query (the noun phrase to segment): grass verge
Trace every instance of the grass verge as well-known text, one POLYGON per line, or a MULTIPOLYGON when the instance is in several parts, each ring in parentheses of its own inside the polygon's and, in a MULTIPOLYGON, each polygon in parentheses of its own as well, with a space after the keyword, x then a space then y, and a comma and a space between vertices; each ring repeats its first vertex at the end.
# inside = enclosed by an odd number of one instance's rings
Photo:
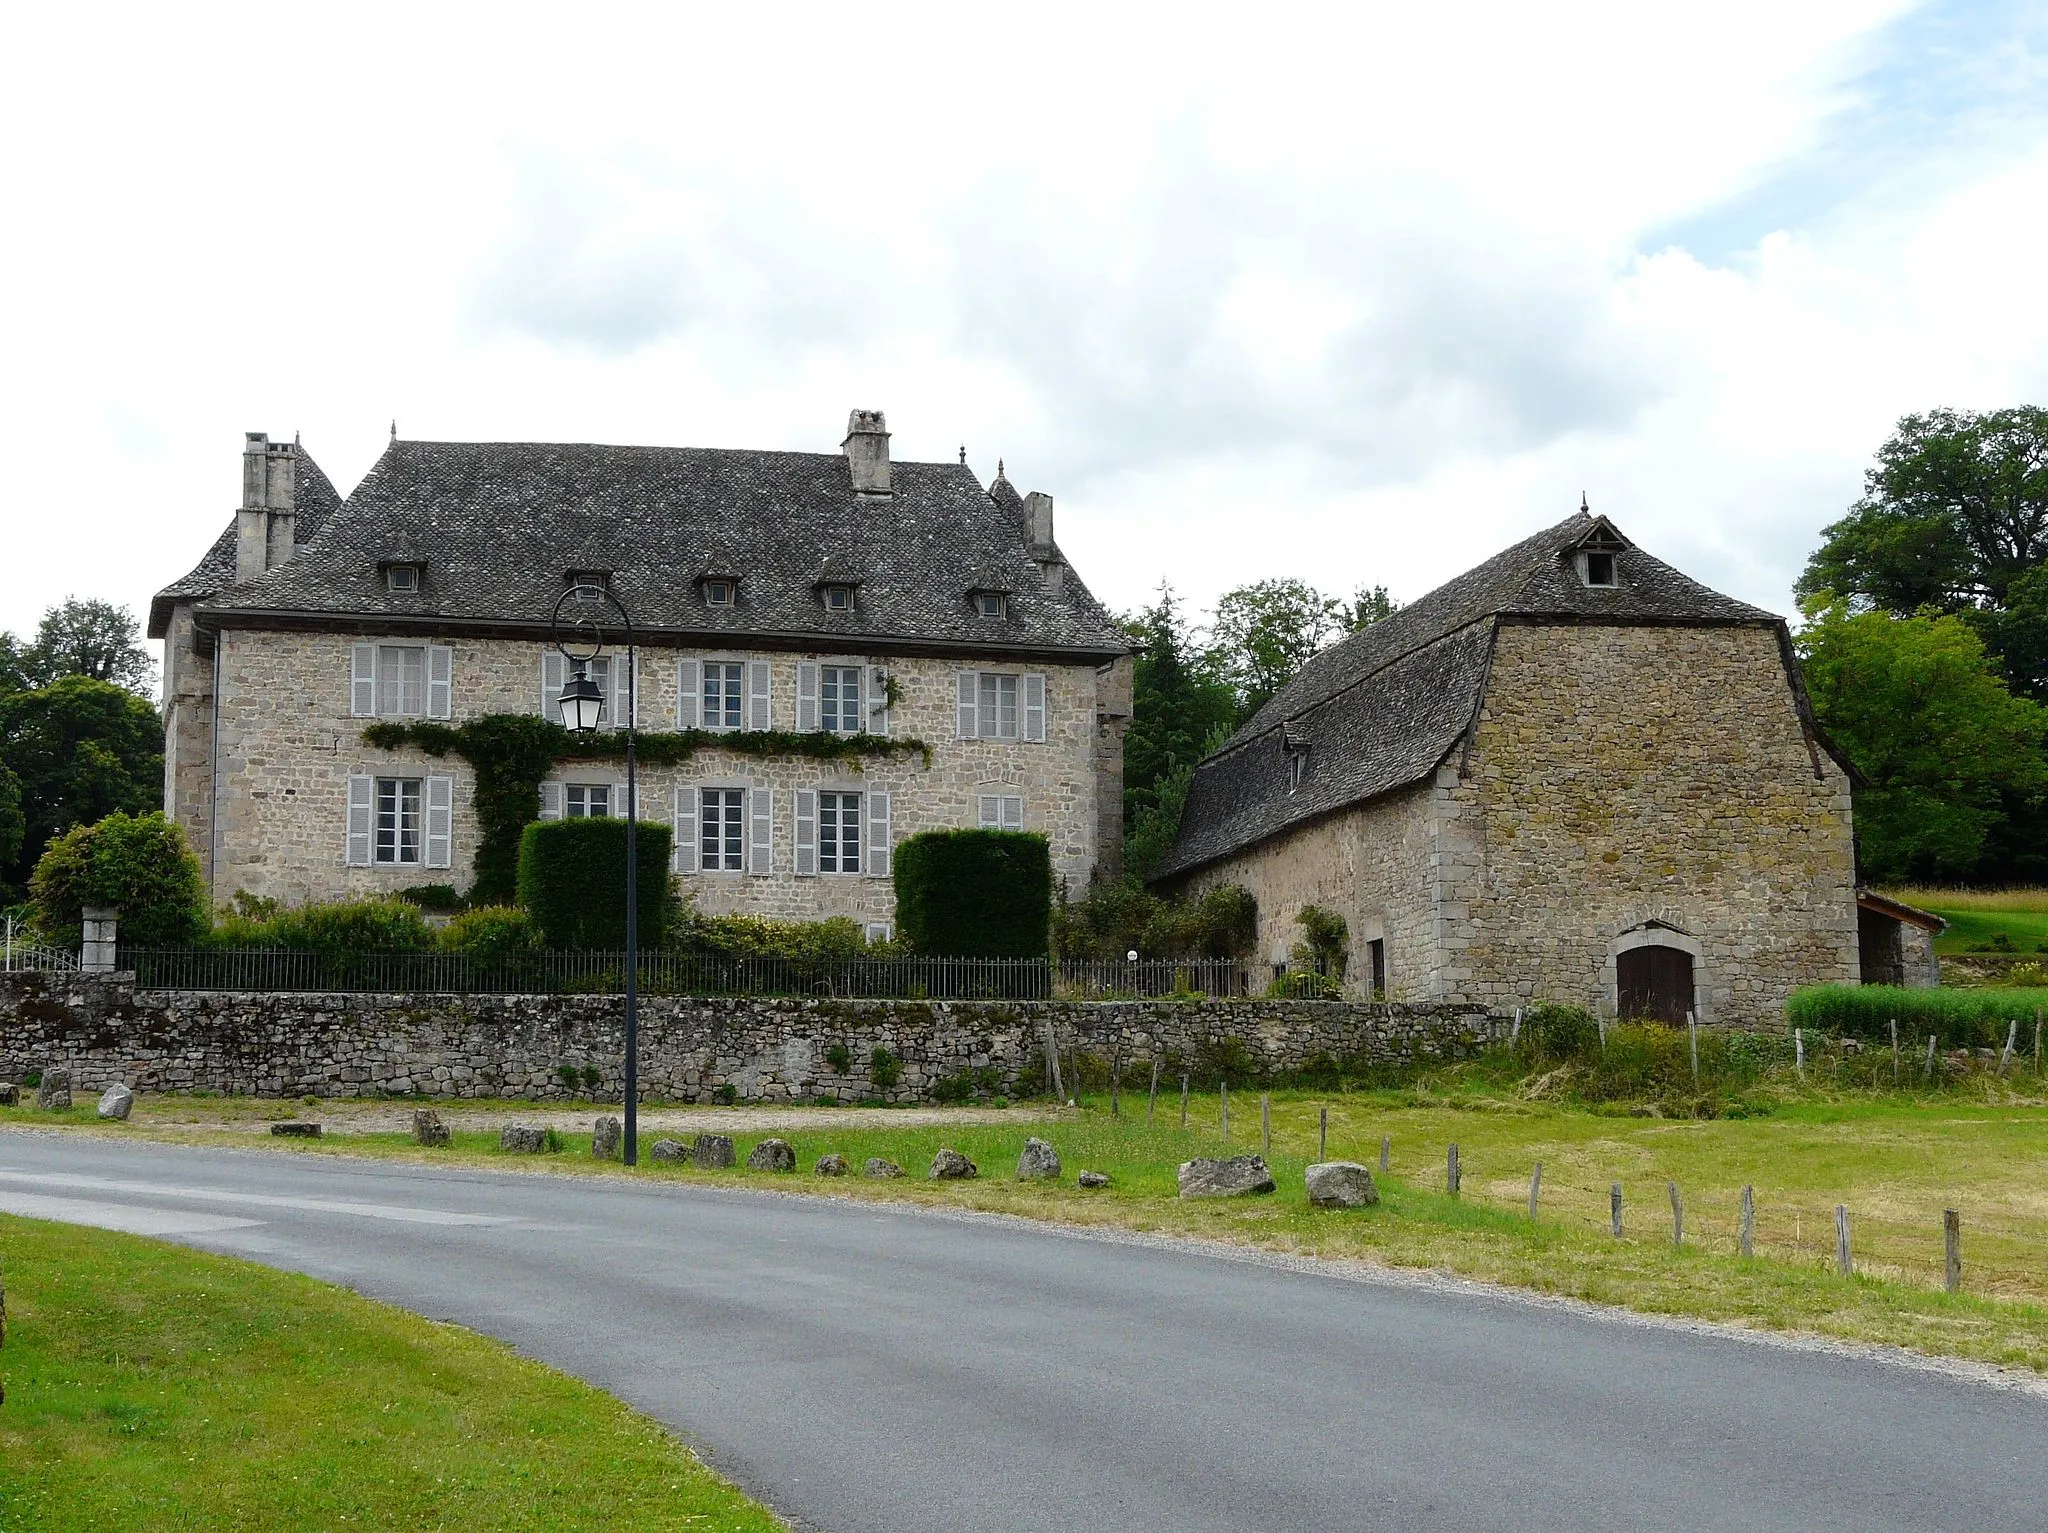
POLYGON ((0 1525, 8 1529, 341 1527, 565 1529, 633 1527, 768 1531, 783 1524, 714 1475, 658 1426, 606 1395, 465 1330, 433 1323, 309 1279, 132 1236, 0 1216, 0 1269, 6 1281, 5 1404, 0 1407, 0 1525))

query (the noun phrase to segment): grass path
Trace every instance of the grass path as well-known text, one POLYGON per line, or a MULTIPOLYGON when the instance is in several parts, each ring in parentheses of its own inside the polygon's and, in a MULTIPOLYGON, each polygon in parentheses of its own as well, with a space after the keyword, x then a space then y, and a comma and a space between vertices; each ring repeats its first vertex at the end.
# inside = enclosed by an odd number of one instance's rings
MULTIPOLYGON (((1426 1268, 1649 1312, 1799 1331, 2048 1371, 2048 1108, 1987 1084, 1982 1098, 1789 1103, 1764 1117, 1699 1121, 1612 1116, 1500 1094, 1429 1095, 1420 1091, 1273 1097, 1271 1160, 1282 1189, 1272 1198, 1184 1204, 1176 1197, 1176 1164, 1192 1155, 1260 1147, 1258 1097, 1234 1094, 1231 1142, 1222 1141, 1218 1096, 1195 1097, 1187 1133, 1178 1128, 1178 1099, 1162 1097, 1157 1122, 1146 1128, 1141 1097, 1112 1119, 1103 1100, 1050 1119, 1039 1110, 893 1125, 883 1113, 820 1123, 816 1111, 786 1119, 803 1174, 707 1173, 652 1161, 648 1134, 636 1172, 590 1159, 586 1137, 559 1156, 503 1156, 492 1133, 458 1132, 450 1148, 425 1152, 395 1133, 352 1134, 317 1143, 276 1141, 290 1153, 339 1153, 574 1174, 678 1180, 931 1204, 1246 1243, 1283 1251, 1426 1268), (1393 1145, 1381 1208, 1337 1215, 1308 1208, 1300 1173, 1316 1152, 1319 1108, 1330 1110, 1328 1154, 1376 1165, 1383 1134, 1393 1145), (808 1174, 820 1154, 895 1159, 909 1174, 901 1181, 821 1180, 808 1174), (1054 1142, 1067 1172, 1058 1185, 1015 1183, 1015 1159, 1028 1133, 1054 1142), (1962 1212, 1966 1291, 1953 1297, 1940 1290, 1942 1209, 1962 1212), (926 1184, 921 1173, 942 1143, 971 1155, 984 1174, 971 1183, 926 1184), (1745 1182, 1757 1190, 1757 1259, 1736 1255, 1737 1208, 1745 1182), (1857 1275, 1834 1272, 1833 1209, 1849 1205, 1857 1275), (1685 1210, 1685 1245, 1673 1248, 1667 1182, 1678 1182, 1685 1210), (1457 1200, 1445 1194, 1445 1149, 1459 1144, 1464 1185, 1457 1200), (1624 1184, 1625 1237, 1608 1234, 1608 1187, 1624 1184), (1530 1166, 1544 1164, 1540 1220, 1526 1218, 1530 1166), (1110 1173, 1111 1189, 1084 1193, 1072 1181, 1082 1168, 1110 1173)), ((194 1142, 249 1145, 246 1133, 136 1128, 194 1142)), ((736 1138, 741 1159, 762 1135, 763 1110, 753 1108, 736 1138)), ((22 1109, 0 1122, 42 1117, 22 1109)))
POLYGON ((682 1529, 764 1533, 783 1524, 714 1475, 658 1426, 601 1392, 516 1355, 500 1344, 294 1275, 126 1235, 0 1216, 0 1273, 6 1283, 5 1404, 0 1406, 0 1526, 9 1529, 248 1529, 366 1527, 417 1529, 682 1529))

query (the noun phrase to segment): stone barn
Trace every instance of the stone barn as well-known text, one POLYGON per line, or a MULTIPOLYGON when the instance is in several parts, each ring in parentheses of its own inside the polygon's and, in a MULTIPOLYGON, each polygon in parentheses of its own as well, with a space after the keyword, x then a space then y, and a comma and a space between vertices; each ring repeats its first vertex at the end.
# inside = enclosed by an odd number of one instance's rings
POLYGON ((1285 964, 1309 904, 1343 915, 1350 934, 1346 990, 1404 1000, 1475 1001, 1502 1008, 1551 999, 1606 1013, 1741 1024, 1777 1023, 1794 987, 1859 980, 1859 907, 1854 875, 1850 768, 1815 723, 1781 618, 1708 589, 1638 548, 1607 519, 1580 510, 1317 657, 1195 773, 1179 838, 1159 874, 1167 886, 1193 890, 1234 880, 1258 897, 1260 958, 1285 964))

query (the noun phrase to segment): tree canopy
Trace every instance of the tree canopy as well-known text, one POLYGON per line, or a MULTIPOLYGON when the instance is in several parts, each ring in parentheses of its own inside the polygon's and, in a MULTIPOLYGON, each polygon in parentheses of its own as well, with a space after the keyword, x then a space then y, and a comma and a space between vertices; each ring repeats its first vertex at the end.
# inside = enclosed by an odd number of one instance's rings
MULTIPOLYGON (((0 698, 0 762, 17 787, 21 830, 15 853, 0 869, 10 899, 19 897, 31 869, 52 836, 79 824, 93 824, 114 812, 142 813, 161 807, 163 795, 163 733, 157 710, 135 694, 111 683, 70 674, 40 688, 0 698)), ((4 802, 0 802, 0 842, 5 840, 4 802)))
POLYGON ((142 639, 133 612, 106 602, 71 597, 45 611, 34 642, 23 649, 8 635, 8 645, 17 652, 25 686, 43 686, 63 676, 83 676, 119 686, 144 697, 153 696, 157 669, 142 639))

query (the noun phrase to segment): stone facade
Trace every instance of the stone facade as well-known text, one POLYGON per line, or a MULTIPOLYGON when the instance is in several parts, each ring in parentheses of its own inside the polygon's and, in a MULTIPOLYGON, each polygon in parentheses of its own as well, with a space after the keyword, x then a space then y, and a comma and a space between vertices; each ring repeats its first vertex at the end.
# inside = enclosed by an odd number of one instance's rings
MULTIPOLYGON (((650 1100, 709 1101, 725 1085, 744 1101, 920 1101, 941 1081, 972 1071, 994 1071, 997 1091, 1026 1096, 1043 1090, 1046 1039, 1089 1058, 1092 1070, 1121 1059, 1127 1088, 1141 1093, 1156 1057, 1167 1080, 1186 1070, 1202 1081, 1283 1075, 1342 1061, 1351 1065, 1462 1057, 1505 1035, 1506 1022, 1479 1007, 1306 1002, 959 1003, 655 997, 640 1002, 641 1085, 650 1100), (873 1085, 870 1059, 883 1046, 901 1061, 901 1079, 885 1091, 873 1085), (826 1057, 835 1044, 847 1047, 851 1066, 837 1073, 826 1057)), ((623 1002, 617 997, 462 996, 138 991, 129 978, 15 972, 0 977, 0 1080, 63 1067, 86 1093, 119 1081, 141 1092, 200 1091, 262 1095, 515 1097, 572 1101, 559 1067, 597 1067, 599 1100, 622 1090, 623 1002)))
MULTIPOLYGON (((218 700, 193 679, 201 661, 183 657, 166 671, 187 713, 172 719, 178 753, 167 770, 174 813, 206 858, 216 899, 242 891, 292 902, 472 880, 477 837, 471 769, 458 758, 373 749, 361 739, 369 719, 351 713, 351 650, 361 635, 227 629, 218 637, 218 700), (446 864, 347 865, 348 783, 353 776, 453 778, 453 829, 446 864), (218 771, 207 770, 217 741, 218 771)), ((812 660, 884 666, 896 687, 885 731, 930 744, 929 766, 915 755, 841 763, 802 758, 759 760, 710 749, 678 767, 641 767, 638 775, 642 816, 670 823, 678 791, 717 786, 769 789, 772 795, 772 873, 686 873, 679 882, 701 910, 811 919, 842 915, 884 924, 893 918, 893 891, 887 876, 795 875, 793 797, 798 788, 888 791, 894 840, 928 829, 977 825, 983 794, 1021 798, 1024 829, 1047 834, 1056 877, 1079 892, 1116 842, 1105 843, 1107 816, 1121 816, 1121 737, 1129 716, 1129 667, 979 662, 988 671, 1045 676, 1045 740, 957 739, 957 688, 963 662, 916 656, 775 653, 721 648, 716 659, 767 662, 770 678, 769 728, 796 730, 797 665, 812 660)), ((541 712, 543 644, 509 639, 450 637, 450 723, 489 714, 541 712)), ((644 730, 680 729, 680 663, 712 652, 649 647, 640 654, 637 715, 644 730)), ((608 785, 614 806, 624 802, 622 759, 566 765, 549 781, 608 785)), ((173 629, 173 643, 191 626, 182 612, 173 629)))
POLYGON ((1310 902, 1336 909, 1351 925, 1350 986, 1362 984, 1369 940, 1385 940, 1388 993, 1402 1001, 1472 1001, 1496 1010, 1548 999, 1616 1012, 1618 954, 1649 940, 1692 954, 1697 1012, 1706 1023, 1774 1024, 1794 987, 1859 979, 1849 781, 1840 764, 1808 741, 1774 631, 1767 627, 1502 623, 1469 751, 1455 753, 1430 782, 1371 800, 1262 842, 1198 872, 1190 886, 1241 881, 1259 898, 1261 957, 1298 939, 1295 915, 1310 902))

